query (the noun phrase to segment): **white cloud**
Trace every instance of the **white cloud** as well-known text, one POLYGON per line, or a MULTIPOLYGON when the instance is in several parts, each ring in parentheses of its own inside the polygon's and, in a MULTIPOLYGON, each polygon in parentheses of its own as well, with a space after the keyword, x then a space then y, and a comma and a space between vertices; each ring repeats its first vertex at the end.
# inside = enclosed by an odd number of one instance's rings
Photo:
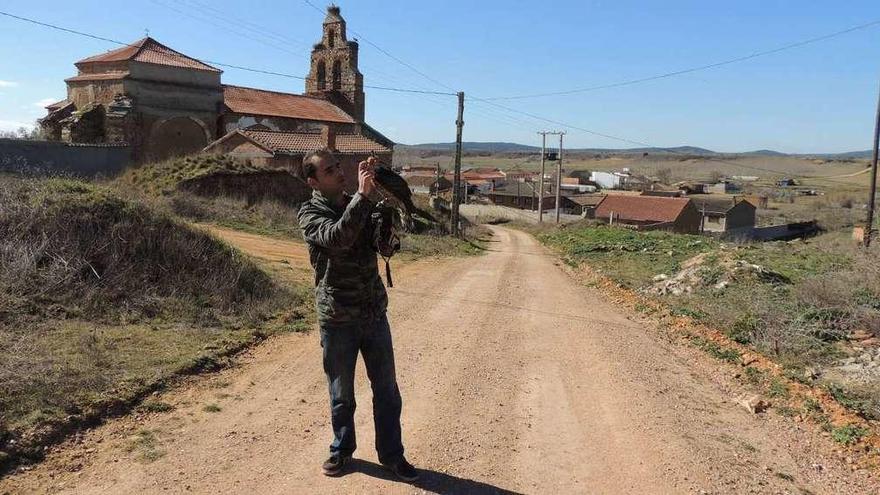
POLYGON ((0 80, 0 87, 14 87, 18 86, 18 83, 13 81, 0 80))
POLYGON ((48 105, 49 105, 58 101, 56 98, 44 98, 34 103, 33 104, 33 105, 40 108, 44 108, 48 105))
POLYGON ((29 130, 34 128, 34 123, 29 123, 7 120, 0 120, 0 131, 16 131, 23 127, 29 129, 29 130))

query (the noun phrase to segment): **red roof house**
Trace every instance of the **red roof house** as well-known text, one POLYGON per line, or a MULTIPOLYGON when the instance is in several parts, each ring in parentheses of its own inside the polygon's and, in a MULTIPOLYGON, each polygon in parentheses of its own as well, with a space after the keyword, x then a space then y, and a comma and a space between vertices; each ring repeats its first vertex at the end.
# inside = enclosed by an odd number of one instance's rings
POLYGON ((608 195, 599 204, 595 212, 595 219, 606 219, 609 223, 627 225, 642 229, 670 230, 681 233, 698 233, 700 229, 701 215, 690 199, 648 196, 618 195, 608 195))

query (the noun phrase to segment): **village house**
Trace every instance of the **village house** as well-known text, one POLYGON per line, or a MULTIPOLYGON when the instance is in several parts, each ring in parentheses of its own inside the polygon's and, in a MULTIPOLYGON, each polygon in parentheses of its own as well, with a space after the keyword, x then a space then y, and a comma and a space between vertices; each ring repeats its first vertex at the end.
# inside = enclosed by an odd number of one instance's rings
POLYGON ((513 181, 526 182, 528 181, 537 180, 538 173, 524 170, 517 168, 513 168, 503 172, 507 181, 513 181))
POLYGON ((561 201, 562 211, 566 213, 582 216, 586 218, 595 218, 595 212, 597 207, 605 198, 605 194, 581 194, 583 195, 561 196, 561 201))
POLYGON ((718 233, 728 235, 747 234, 755 227, 756 219, 756 208, 754 204, 739 197, 733 196, 725 196, 710 195, 708 196, 691 196, 690 198, 701 215, 702 221, 700 231, 705 232, 718 233))
POLYGON ((401 176, 405 178, 413 176, 427 176, 436 177, 438 173, 439 169, 439 164, 436 166, 424 166, 406 165, 401 168, 401 176))
MULTIPOLYGON (((503 186, 497 187, 490 191, 488 191, 485 195, 491 203, 496 205, 537 211, 539 200, 539 193, 537 184, 524 182, 512 182, 503 186)), ((551 193, 549 190, 545 192, 542 204, 544 209, 551 209, 555 207, 555 193, 551 193)))
POLYGON ((123 143, 129 146, 133 162, 147 162, 200 151, 225 152, 240 156, 253 156, 276 164, 293 162, 306 146, 324 147, 332 134, 351 161, 366 158, 370 152, 382 153, 382 160, 390 164, 394 143, 366 123, 363 77, 358 68, 358 42, 346 38, 346 25, 337 6, 329 6, 324 20, 322 38, 311 51, 311 67, 303 95, 222 84, 220 70, 147 37, 124 47, 77 61, 78 75, 67 79, 67 99, 47 106, 48 115, 39 122, 48 139, 76 143, 123 143))
POLYGON ((685 181, 674 184, 680 192, 681 191, 683 195, 702 194, 708 194, 710 185, 703 183, 689 182, 685 181))
POLYGON ((625 183, 629 175, 616 172, 612 172, 592 171, 589 179, 603 189, 621 189, 625 183))
POLYGON ((699 233, 701 220, 700 214, 690 199, 684 198, 673 198, 637 195, 607 195, 599 204, 595 211, 595 218, 604 220, 611 224, 627 226, 641 230, 668 230, 680 233, 699 233))
POLYGON ((727 180, 723 180, 708 186, 708 192, 712 194, 729 194, 741 191, 739 185, 732 181, 727 180))
POLYGON ((418 175, 414 175, 405 178, 406 181, 410 189, 413 193, 419 193, 436 195, 452 190, 452 182, 441 176, 439 179, 435 176, 418 175))

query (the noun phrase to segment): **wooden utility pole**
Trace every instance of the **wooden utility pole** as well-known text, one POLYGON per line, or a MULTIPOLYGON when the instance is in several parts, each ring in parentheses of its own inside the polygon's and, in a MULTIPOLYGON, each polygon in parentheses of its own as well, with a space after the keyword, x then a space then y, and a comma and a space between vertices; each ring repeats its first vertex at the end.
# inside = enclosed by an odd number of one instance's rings
MULTIPOLYGON (((560 135, 560 155, 556 158, 561 161, 561 137, 564 133, 556 131, 541 131, 537 133, 542 135, 541 174, 539 184, 540 188, 539 205, 539 217, 538 215, 539 222, 543 222, 543 209, 544 187, 545 165, 545 160, 547 155, 546 146, 546 135, 560 135)), ((557 224, 558 222, 558 210, 557 212, 557 224)), ((557 194, 558 192, 558 185, 557 187, 557 194)), ((558 196, 557 198, 557 205, 558 203, 558 196)))
POLYGON ((437 162, 436 167, 436 187, 435 194, 438 198, 440 195, 440 189, 441 169, 440 162, 437 162))
POLYGON ((877 112, 875 122, 875 128, 873 145, 872 166, 869 201, 868 202, 868 213, 864 237, 864 246, 869 247, 872 239, 873 233, 877 181, 878 163, 878 147, 880 147, 880 96, 878 100, 877 112))
POLYGON ((547 132, 544 131, 537 133, 542 135, 541 167, 540 173, 539 184, 538 214, 538 221, 543 223, 543 210, 544 188, 545 163, 546 151, 546 138, 547 132))
POLYGON ((459 208, 461 200, 461 164, 462 142, 462 132, 464 123, 463 119, 464 103, 464 92, 458 92, 458 114, 456 122, 456 150, 454 164, 453 201, 451 216, 451 230, 454 236, 459 237, 461 236, 459 221, 459 208))
POLYGON ((555 215, 555 220, 557 224, 561 222, 560 221, 561 183, 562 166, 563 156, 563 137, 566 132, 559 132, 559 154, 557 158, 556 194, 555 199, 555 208, 556 206, 555 215))

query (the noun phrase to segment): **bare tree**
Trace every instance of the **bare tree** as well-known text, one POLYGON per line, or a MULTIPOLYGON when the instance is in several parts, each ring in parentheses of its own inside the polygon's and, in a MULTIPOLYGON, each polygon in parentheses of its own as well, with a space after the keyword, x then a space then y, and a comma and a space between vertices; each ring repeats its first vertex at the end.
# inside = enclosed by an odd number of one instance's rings
POLYGON ((663 168, 658 170, 654 173, 660 183, 669 185, 672 181, 672 172, 671 168, 663 168))
POLYGON ((34 140, 42 139, 42 135, 39 124, 38 122, 30 128, 23 126, 19 127, 17 130, 7 131, 0 131, 0 138, 11 139, 34 140))
POLYGON ((715 183, 719 182, 725 178, 726 176, 725 174, 718 170, 713 170, 710 174, 710 181, 714 183, 715 183))

